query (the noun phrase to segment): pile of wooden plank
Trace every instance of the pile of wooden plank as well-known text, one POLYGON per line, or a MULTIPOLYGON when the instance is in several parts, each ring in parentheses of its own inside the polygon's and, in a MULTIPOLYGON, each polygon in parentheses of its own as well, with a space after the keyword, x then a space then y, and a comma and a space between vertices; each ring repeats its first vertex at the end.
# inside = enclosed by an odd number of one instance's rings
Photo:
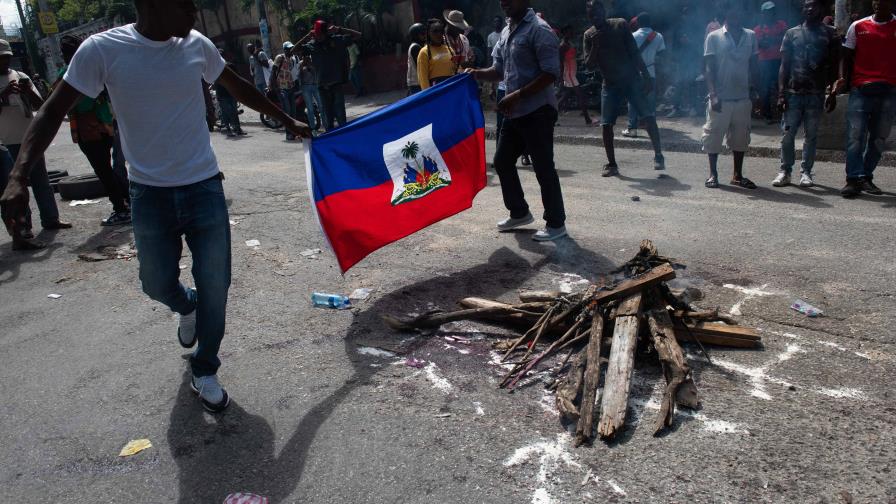
POLYGON ((385 316, 386 323, 395 330, 414 330, 437 327, 453 321, 472 320, 510 324, 525 329, 521 337, 497 343, 504 352, 503 360, 513 365, 499 386, 512 390, 526 377, 548 365, 559 374, 554 383, 558 410, 565 419, 576 423, 576 446, 592 442, 597 436, 610 440, 624 428, 633 369, 638 347, 646 345, 656 352, 662 366, 666 384, 654 432, 658 434, 671 425, 676 405, 695 409, 700 401, 680 341, 709 345, 745 348, 761 348, 761 338, 756 330, 739 326, 731 318, 712 311, 699 310, 689 303, 694 293, 675 292, 665 284, 676 277, 676 262, 660 255, 650 240, 644 240, 636 256, 614 273, 622 278, 615 282, 605 279, 577 293, 541 292, 521 292, 519 304, 509 304, 478 298, 467 298, 460 301, 462 309, 454 312, 431 312, 407 321, 385 316))

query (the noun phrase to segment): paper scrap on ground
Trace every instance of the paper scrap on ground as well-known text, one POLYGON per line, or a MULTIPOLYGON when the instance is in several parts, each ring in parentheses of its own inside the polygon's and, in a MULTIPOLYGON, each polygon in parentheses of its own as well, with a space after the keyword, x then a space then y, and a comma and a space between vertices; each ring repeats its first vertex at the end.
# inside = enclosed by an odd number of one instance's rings
POLYGON ((99 203, 101 200, 99 199, 93 200, 87 199, 89 200, 75 200, 70 202, 69 205, 70 207, 74 207, 99 203))
POLYGON ((322 253, 322 249, 308 249, 301 252, 300 253, 301 256, 306 258, 313 259, 317 259, 317 256, 322 253))
POLYGON ((372 293, 372 289, 366 288, 357 288, 349 295, 349 299, 353 301, 362 301, 368 299, 372 293))
POLYGON ((119 454, 119 457, 125 457, 134 455, 140 452, 152 447, 151 442, 147 439, 140 439, 136 440, 132 440, 124 446, 119 454))
POLYGON ((60 294, 58 294, 52 293, 54 294, 49 294, 47 297, 51 299, 58 299, 62 297, 60 294))
POLYGON ((258 247, 261 245, 260 241, 256 239, 251 239, 253 240, 247 240, 245 243, 247 247, 258 247))

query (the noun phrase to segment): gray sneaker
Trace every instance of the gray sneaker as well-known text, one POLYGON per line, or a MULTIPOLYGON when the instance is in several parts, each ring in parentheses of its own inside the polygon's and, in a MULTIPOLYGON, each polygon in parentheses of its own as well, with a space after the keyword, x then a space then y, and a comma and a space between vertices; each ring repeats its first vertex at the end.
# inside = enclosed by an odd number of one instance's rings
POLYGON ((198 395, 203 407, 210 412, 217 413, 224 411, 229 405, 230 399, 226 391, 222 388, 217 379, 216 375, 198 377, 192 376, 190 384, 191 390, 198 395))
POLYGON ((567 232, 565 226, 562 226, 558 228, 553 228, 547 227, 543 230, 538 231, 533 237, 533 241, 542 242, 553 241, 563 237, 567 236, 567 232))
POLYGON ((188 315, 178 315, 179 319, 178 334, 178 340, 182 347, 187 348, 192 348, 196 343, 196 309, 188 315))
POLYGON ((778 173, 777 177, 773 180, 772 185, 775 187, 785 187, 791 184, 791 179, 790 175, 783 171, 778 173))
POLYGON ((502 232, 511 230, 530 224, 534 222, 534 218, 530 213, 525 216, 520 218, 509 218, 501 221, 497 223, 498 230, 502 232))

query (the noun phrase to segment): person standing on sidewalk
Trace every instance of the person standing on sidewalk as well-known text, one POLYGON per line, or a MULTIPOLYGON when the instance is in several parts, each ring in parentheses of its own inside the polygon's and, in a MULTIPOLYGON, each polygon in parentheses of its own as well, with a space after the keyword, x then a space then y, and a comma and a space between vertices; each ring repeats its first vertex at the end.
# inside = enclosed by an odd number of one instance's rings
MULTIPOLYGON (((224 85, 219 82, 214 84, 217 99, 221 112, 221 117, 225 132, 228 137, 245 136, 246 134, 242 129, 239 117, 238 106, 236 99, 232 96, 224 85)), ((227 53, 223 50, 219 50, 219 52, 226 63, 227 67, 233 71, 236 71, 236 67, 232 62, 227 53)))
POLYGON ((719 188, 719 179, 717 169, 718 157, 722 150, 722 142, 725 137, 734 159, 734 173, 730 184, 749 189, 755 189, 757 185, 742 175, 745 154, 750 142, 753 98, 759 98, 755 88, 759 81, 758 60, 758 47, 754 31, 742 27, 742 9, 735 0, 724 6, 725 20, 724 26, 708 35, 705 42, 704 58, 705 78, 708 90, 707 119, 702 137, 703 149, 708 155, 710 174, 704 185, 709 188, 719 188))
MULTIPOLYGON (((296 107, 294 91, 295 83, 293 76, 296 63, 293 53, 294 46, 289 40, 282 44, 283 52, 275 57, 268 85, 269 89, 276 92, 279 98, 281 108, 285 113, 291 117, 296 117, 296 107)), ((296 139, 292 132, 286 129, 286 141, 292 141, 296 139)))
MULTIPOLYGON (((657 99, 656 86, 656 70, 658 56, 666 51, 664 36, 652 28, 652 19, 649 13, 643 12, 636 17, 638 28, 633 34, 634 39, 649 73, 652 82, 650 91, 647 95, 647 108, 655 116, 657 99)), ((623 136, 632 138, 637 137, 637 130, 640 118, 637 113, 636 107, 630 106, 628 113, 628 128, 622 132, 623 136)))
POLYGON ((355 90, 356 97, 360 97, 364 96, 365 92, 363 85, 363 72, 361 60, 361 52, 357 41, 353 41, 347 49, 349 57, 350 76, 350 80, 355 90))
POLYGON ((341 126, 347 122, 343 86, 348 80, 348 55, 347 48, 351 42, 361 37, 361 33, 356 31, 330 24, 323 20, 319 20, 314 23, 314 28, 297 45, 301 47, 309 36, 313 38, 309 45, 319 81, 319 92, 323 102, 323 110, 322 117, 326 117, 324 123, 327 131, 332 130, 336 125, 341 126))
POLYGON ((268 82, 266 78, 266 73, 270 71, 270 64, 267 56, 260 47, 260 42, 256 41, 256 44, 251 43, 247 45, 247 50, 249 54, 249 61, 250 73, 256 87, 261 93, 265 93, 268 86, 268 82))
POLYGON ((558 115, 557 102, 553 84, 560 76, 559 40, 547 23, 537 17, 528 0, 501 0, 500 5, 510 20, 493 52, 494 63, 490 68, 465 70, 478 80, 489 81, 504 81, 507 95, 498 103, 498 110, 505 115, 494 159, 494 166, 500 180, 504 202, 511 215, 497 224, 499 231, 508 231, 532 223, 534 219, 527 204, 515 162, 525 151, 531 156, 535 173, 540 186, 546 227, 532 236, 535 241, 553 241, 568 235, 565 226, 566 217, 560 181, 554 162, 553 132, 558 115))
POLYGON ((896 116, 896 64, 893 59, 896 52, 896 17, 894 11, 896 0, 874 0, 874 15, 854 22, 850 27, 843 43, 843 56, 841 60, 839 77, 828 99, 827 107, 830 112, 836 105, 836 95, 850 89, 846 118, 848 134, 846 160, 846 184, 841 191, 843 198, 854 198, 862 192, 878 196, 883 193, 873 182, 874 172, 881 158, 896 116))
POLYGON ((814 186, 812 170, 814 166, 818 128, 824 106, 825 89, 834 81, 836 63, 838 59, 838 39, 834 29, 822 24, 824 13, 820 0, 805 0, 803 6, 804 23, 786 32, 781 48, 782 60, 778 85, 779 90, 778 107, 783 111, 781 153, 781 170, 772 183, 776 188, 790 185, 792 171, 795 160, 795 140, 801 125, 806 129, 799 187, 810 187, 814 186))
POLYGON ((784 35, 788 28, 786 22, 777 18, 777 11, 775 3, 771 1, 766 1, 761 6, 762 22, 754 28, 759 50, 760 85, 759 89, 760 97, 761 112, 768 124, 773 124, 775 115, 774 108, 778 79, 782 56, 781 49, 784 35))
POLYGON ((438 19, 430 19, 427 23, 427 44, 419 51, 417 63, 418 81, 422 91, 455 75, 458 69, 453 51, 445 42, 445 30, 444 23, 438 19))
POLYGON ((225 410, 230 398, 218 381, 219 350, 224 333, 227 297, 231 276, 230 224, 221 175, 205 122, 205 105, 200 81, 221 82, 236 99, 250 107, 278 119, 297 136, 311 136, 307 126, 291 118, 228 67, 210 40, 192 28, 196 21, 197 9, 192 1, 172 0, 136 0, 137 22, 93 35, 82 43, 63 78, 26 133, 19 158, 0 201, 4 222, 14 230, 23 224, 29 197, 24 182, 53 140, 68 110, 83 96, 97 97, 106 87, 117 110, 125 153, 130 165, 133 227, 144 293, 179 314, 178 341, 186 348, 197 346, 189 360, 192 372, 191 387, 206 409, 215 413, 225 410), (179 283, 179 267, 184 237, 192 253, 195 290, 179 283))
POLYGON ((314 67, 310 51, 306 48, 302 48, 302 55, 299 66, 299 80, 306 108, 309 126, 312 130, 317 131, 321 128, 322 124, 327 123, 325 111, 323 110, 321 97, 319 92, 317 72, 314 67), (318 115, 321 119, 318 123, 318 115))
POLYGON ((410 45, 408 49, 407 75, 406 82, 408 89, 407 96, 415 94, 421 91, 417 69, 417 60, 420 52, 426 43, 427 35, 427 31, 426 26, 421 23, 416 23, 409 28, 409 35, 410 45))
POLYGON ((576 98, 586 125, 591 125, 593 122, 588 109, 588 102, 577 78, 578 69, 576 49, 572 43, 572 38, 574 35, 573 26, 568 25, 561 30, 562 38, 560 45, 560 50, 562 61, 562 91, 565 97, 572 93, 576 98))
POLYGON ((654 83, 646 66, 630 29, 629 22, 621 18, 608 19, 604 5, 600 0, 594 0, 588 3, 588 12, 592 25, 584 34, 585 65, 591 68, 599 68, 604 80, 602 94, 601 118, 603 142, 608 162, 604 167, 602 177, 618 176, 619 172, 615 156, 614 135, 614 127, 617 119, 627 101, 641 119, 649 136, 655 153, 654 170, 665 170, 665 162, 661 147, 660 133, 655 118, 655 110, 650 110, 647 97, 652 90, 654 83))
MULTIPOLYGON (((13 163, 18 160, 24 137, 32 122, 35 110, 45 102, 28 76, 10 68, 13 53, 10 44, 5 40, 0 39, 0 98, 0 144, 13 163)), ((50 184, 44 159, 41 155, 33 161, 34 166, 29 178, 40 215, 41 225, 44 230, 71 229, 71 224, 60 220, 54 192, 50 184)), ((30 208, 26 206, 23 210, 23 218, 17 227, 7 227, 12 237, 12 250, 34 250, 44 248, 45 244, 34 239, 30 208)), ((14 184, 9 163, 0 163, 8 167, 0 169, 0 190, 14 184)))
MULTIPOLYGON (((104 92, 96 99, 84 97, 69 112, 69 123, 73 142, 77 144, 103 186, 113 207, 111 215, 102 221, 102 226, 115 226, 132 223, 128 199, 127 180, 123 181, 113 172, 113 154, 114 138, 113 115, 108 95, 104 92)), ((82 41, 78 36, 66 35, 60 41, 60 47, 65 65, 59 70, 58 79, 62 78, 82 41)))
POLYGON ((475 64, 475 54, 466 33, 473 29, 465 20, 464 13, 458 10, 445 10, 443 13, 443 18, 446 25, 446 43, 450 48, 454 57, 455 63, 459 69, 470 67, 475 64))

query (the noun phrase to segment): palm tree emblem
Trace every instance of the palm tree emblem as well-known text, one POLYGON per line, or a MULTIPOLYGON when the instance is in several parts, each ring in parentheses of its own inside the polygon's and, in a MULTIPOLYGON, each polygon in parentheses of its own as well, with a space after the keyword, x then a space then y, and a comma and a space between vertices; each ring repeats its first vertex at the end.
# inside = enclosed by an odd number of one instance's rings
POLYGON ((420 148, 418 142, 410 141, 402 148, 401 153, 404 158, 408 160, 413 160, 416 166, 416 171, 421 174, 424 174, 424 169, 417 158, 420 148))

